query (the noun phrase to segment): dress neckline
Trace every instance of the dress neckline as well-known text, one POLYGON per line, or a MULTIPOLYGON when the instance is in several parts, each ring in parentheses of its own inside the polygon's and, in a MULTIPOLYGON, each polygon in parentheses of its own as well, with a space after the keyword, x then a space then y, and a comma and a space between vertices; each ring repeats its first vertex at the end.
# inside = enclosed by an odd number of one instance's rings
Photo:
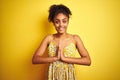
MULTIPOLYGON (((64 49, 70 46, 70 45, 74 45, 72 46, 76 47, 74 43, 72 42, 71 42, 62 49, 64 49)), ((48 44, 50 45, 51 44, 55 45, 53 46, 57 48, 59 46, 57 45, 52 41, 48 44)))

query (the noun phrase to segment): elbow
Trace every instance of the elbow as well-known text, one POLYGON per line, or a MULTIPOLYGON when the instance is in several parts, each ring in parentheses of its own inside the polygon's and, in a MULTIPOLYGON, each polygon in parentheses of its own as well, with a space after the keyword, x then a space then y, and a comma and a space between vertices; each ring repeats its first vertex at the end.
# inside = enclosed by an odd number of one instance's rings
POLYGON ((91 65, 91 61, 90 57, 83 57, 81 62, 78 64, 82 65, 89 66, 91 65))
POLYGON ((32 60, 32 64, 42 64, 44 62, 42 61, 40 56, 33 56, 32 60))
POLYGON ((32 60, 32 64, 36 64, 36 62, 34 58, 32 60))
POLYGON ((87 66, 90 66, 91 65, 91 61, 88 61, 87 66))
POLYGON ((91 64, 91 59, 88 59, 87 62, 87 64, 85 65, 90 66, 91 64))
POLYGON ((37 61, 35 55, 32 59, 32 64, 37 64, 37 61))

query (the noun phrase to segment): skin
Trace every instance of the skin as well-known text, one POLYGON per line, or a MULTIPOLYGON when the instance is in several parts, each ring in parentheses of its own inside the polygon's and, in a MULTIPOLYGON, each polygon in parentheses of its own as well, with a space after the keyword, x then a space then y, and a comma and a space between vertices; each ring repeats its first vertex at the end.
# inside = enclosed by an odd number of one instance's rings
POLYGON ((39 47, 35 53, 33 57, 32 62, 34 64, 49 63, 60 60, 67 63, 75 64, 84 65, 88 65, 88 67, 91 63, 91 60, 88 52, 84 46, 84 45, 81 39, 78 35, 72 35, 67 33, 67 29, 69 22, 69 20, 67 16, 62 13, 57 14, 54 18, 54 20, 53 24, 57 32, 57 33, 52 35, 52 36, 50 35, 48 35, 44 38, 39 47), (81 57, 77 58, 66 57, 64 54, 63 50, 69 43, 73 43, 76 47, 81 57), (41 56, 45 53, 45 51, 47 48, 51 40, 51 38, 53 38, 53 35, 55 37, 54 42, 56 44, 57 48, 57 52, 56 56, 50 57, 45 57, 41 56), (72 36, 74 36, 74 39, 71 39, 72 36))

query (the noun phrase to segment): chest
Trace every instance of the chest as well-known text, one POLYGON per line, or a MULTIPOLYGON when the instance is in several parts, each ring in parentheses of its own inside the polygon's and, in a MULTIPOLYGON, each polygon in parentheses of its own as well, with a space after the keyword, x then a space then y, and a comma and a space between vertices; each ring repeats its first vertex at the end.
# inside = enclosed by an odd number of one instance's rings
MULTIPOLYGON (((76 48, 75 44, 71 42, 72 43, 70 43, 66 46, 64 47, 63 52, 64 50, 64 55, 68 57, 72 57, 75 56, 76 48)), ((50 43, 48 47, 48 52, 49 56, 55 56, 57 52, 57 45, 55 43, 51 42, 50 43)))

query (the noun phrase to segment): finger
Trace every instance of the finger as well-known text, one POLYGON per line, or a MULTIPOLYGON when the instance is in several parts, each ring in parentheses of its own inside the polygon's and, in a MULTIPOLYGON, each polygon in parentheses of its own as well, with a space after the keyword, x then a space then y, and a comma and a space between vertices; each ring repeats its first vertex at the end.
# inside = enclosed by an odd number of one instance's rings
POLYGON ((61 50, 60 49, 57 55, 59 59, 61 55, 61 50))
POLYGON ((59 40, 58 44, 60 44, 61 40, 59 40))
POLYGON ((60 39, 59 43, 59 47, 63 46, 62 45, 62 41, 60 39))
POLYGON ((59 48, 61 48, 61 44, 60 43, 58 44, 59 48))
POLYGON ((60 52, 60 48, 58 51, 58 55, 60 52))

